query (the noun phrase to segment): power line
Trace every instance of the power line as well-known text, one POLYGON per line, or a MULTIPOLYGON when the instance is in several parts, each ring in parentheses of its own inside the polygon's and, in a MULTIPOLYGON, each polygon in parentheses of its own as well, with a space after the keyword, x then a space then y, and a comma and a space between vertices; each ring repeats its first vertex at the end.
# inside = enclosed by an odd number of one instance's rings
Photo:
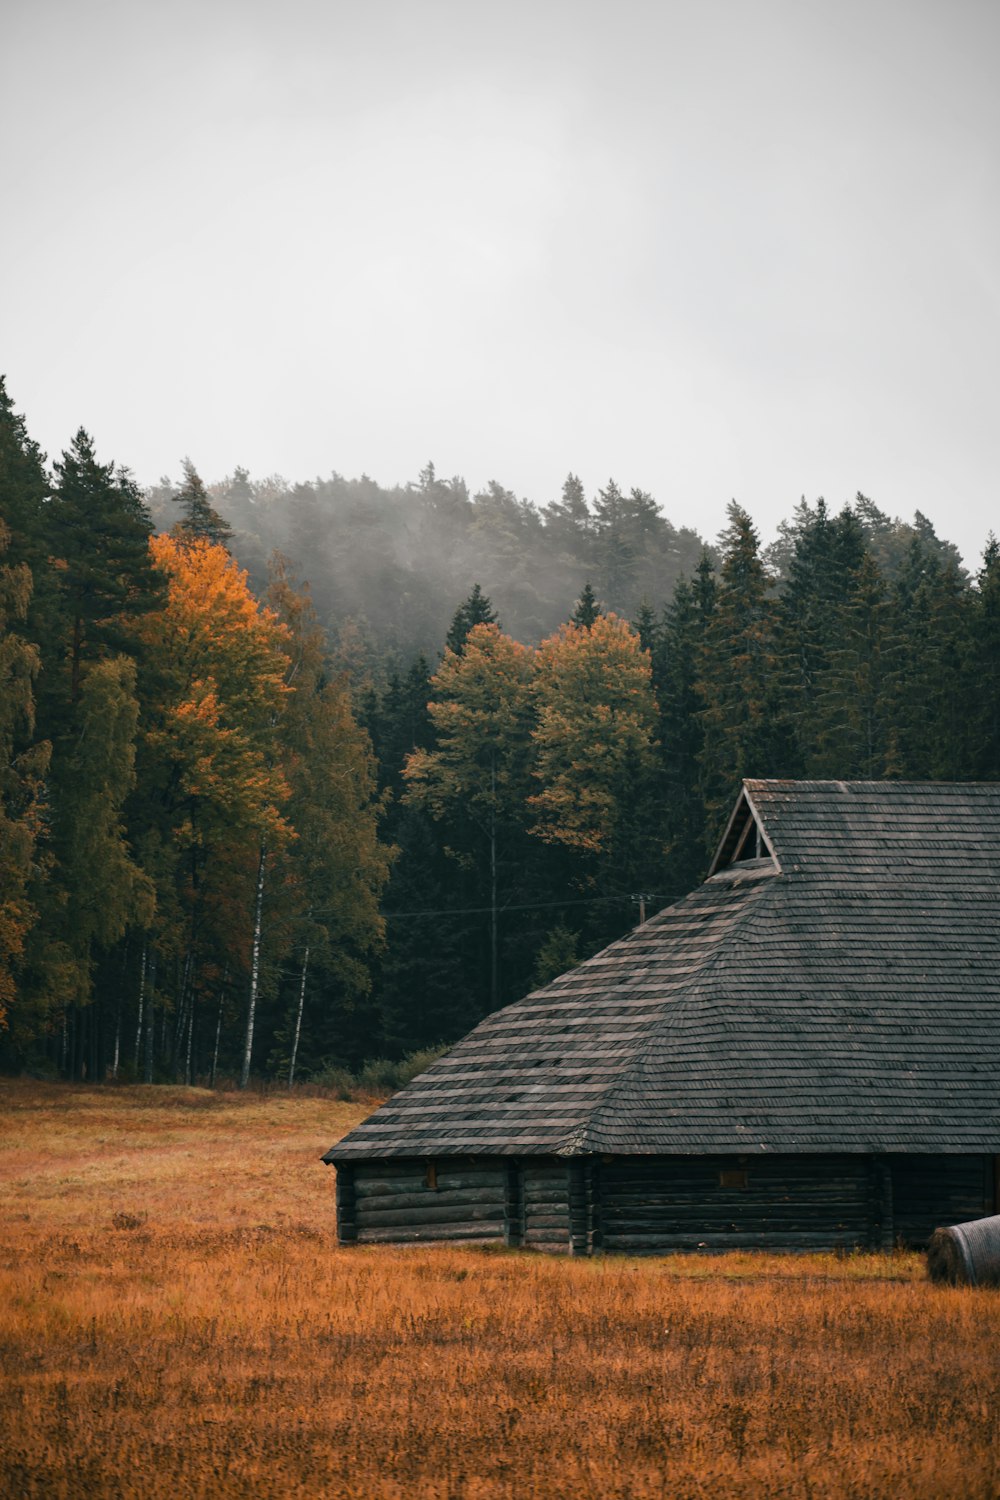
MULTIPOLYGON (((646 893, 641 897, 633 894, 607 895, 584 898, 576 898, 540 903, 519 903, 497 907, 498 914, 514 911, 552 909, 589 904, 613 902, 643 903, 668 898, 646 893)), ((494 908, 486 906, 477 908, 445 909, 403 912, 399 911, 384 911, 379 914, 387 918, 409 918, 477 915, 490 914, 494 908)))

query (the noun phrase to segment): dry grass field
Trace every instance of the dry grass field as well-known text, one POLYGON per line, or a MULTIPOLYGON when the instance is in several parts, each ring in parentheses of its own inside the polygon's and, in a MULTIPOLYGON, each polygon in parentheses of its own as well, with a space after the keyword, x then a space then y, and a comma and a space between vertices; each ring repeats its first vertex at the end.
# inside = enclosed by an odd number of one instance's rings
POLYGON ((1000 1294, 929 1286, 919 1257, 773 1257, 559 1260, 487 1249, 337 1249, 333 1239, 332 1175, 317 1157, 363 1109, 318 1098, 242 1096, 175 1089, 92 1089, 0 1082, 0 1494, 6 1497, 373 1497, 377 1500, 481 1500, 533 1496, 684 1500, 688 1497, 995 1497, 1000 1495, 1000 1294))

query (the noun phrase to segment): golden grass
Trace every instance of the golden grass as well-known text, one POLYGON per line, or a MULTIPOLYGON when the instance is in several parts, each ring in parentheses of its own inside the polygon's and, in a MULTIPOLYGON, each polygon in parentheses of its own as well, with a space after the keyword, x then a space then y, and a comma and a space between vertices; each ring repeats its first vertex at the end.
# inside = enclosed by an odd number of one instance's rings
POLYGON ((378 1500, 491 1500, 519 1496, 656 1497, 996 1497, 1000 1492, 1000 1294, 930 1286, 919 1258, 736 1255, 719 1258, 559 1260, 491 1250, 337 1248, 333 1241, 332 1176, 317 1157, 363 1110, 323 1099, 221 1095, 182 1089, 92 1089, 0 1083, 0 1493, 11 1497, 374 1497, 378 1500))

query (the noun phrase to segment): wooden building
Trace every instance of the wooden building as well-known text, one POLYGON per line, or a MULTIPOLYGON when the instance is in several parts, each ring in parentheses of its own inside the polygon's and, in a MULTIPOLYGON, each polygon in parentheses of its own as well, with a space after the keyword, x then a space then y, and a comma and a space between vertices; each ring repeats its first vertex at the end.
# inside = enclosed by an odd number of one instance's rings
POLYGON ((547 987, 493 1015, 325 1155, 336 1167, 340 1241, 491 1240, 580 1254, 755 1247, 798 1249, 924 1243, 936 1225, 971 1220, 1000 1209, 1000 785, 746 781, 705 884, 547 987))

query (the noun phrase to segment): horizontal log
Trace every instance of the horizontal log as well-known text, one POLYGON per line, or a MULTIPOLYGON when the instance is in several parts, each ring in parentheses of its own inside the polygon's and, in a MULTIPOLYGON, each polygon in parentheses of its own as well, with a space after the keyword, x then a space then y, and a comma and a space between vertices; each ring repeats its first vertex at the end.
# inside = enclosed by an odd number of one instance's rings
MULTIPOLYGON (((359 1171, 355 1181, 355 1192, 358 1199, 416 1190, 421 1187, 428 1192, 436 1191, 426 1187, 426 1170, 422 1167, 418 1170, 387 1177, 368 1178, 359 1171)), ((494 1171, 478 1171, 458 1172, 437 1170, 437 1192, 493 1186, 503 1191, 504 1175, 501 1168, 494 1171)))
POLYGON ((358 1243, 409 1243, 443 1241, 455 1241, 488 1243, 504 1239, 502 1223, 485 1223, 430 1226, 423 1230, 408 1230, 400 1226, 366 1228, 358 1231, 358 1243))
POLYGON ((525 1215, 525 1228, 531 1231, 549 1228, 560 1228, 568 1225, 568 1215, 563 1211, 544 1214, 533 1214, 525 1215))
POLYGON ((357 1199, 357 1212, 366 1217, 370 1212, 392 1209, 420 1208, 424 1207, 459 1208, 465 1205, 487 1203, 502 1209, 504 1199, 501 1183, 492 1186, 449 1191, 425 1189, 413 1191, 374 1195, 357 1199))
POLYGON ((847 1233, 837 1235, 805 1232, 724 1234, 707 1232, 702 1234, 684 1233, 642 1233, 616 1234, 605 1232, 603 1240, 605 1249, 629 1251, 634 1248, 690 1249, 699 1248, 721 1249, 754 1248, 823 1250, 835 1246, 849 1247, 861 1243, 865 1237, 857 1234, 847 1233))
POLYGON ((416 1227, 426 1225, 468 1222, 483 1220, 502 1222, 503 1211, 501 1206, 494 1202, 480 1205, 438 1206, 432 1203, 410 1208, 388 1209, 366 1207, 358 1216, 358 1228, 396 1225, 416 1227))
POLYGON ((525 1200, 525 1212, 530 1214, 552 1212, 561 1212, 565 1214, 568 1210, 568 1199, 554 1199, 545 1199, 525 1200))
POLYGON ((740 1235, 808 1234, 819 1237, 828 1237, 843 1233, 866 1235, 873 1228, 869 1220, 845 1220, 826 1223, 801 1218, 792 1220, 733 1220, 717 1219, 696 1221, 635 1219, 627 1222, 603 1221, 606 1235, 621 1235, 644 1233, 664 1235, 685 1234, 697 1239, 709 1234, 740 1235))
POLYGON ((733 1190, 719 1190, 702 1194, 680 1195, 671 1194, 653 1195, 606 1196, 602 1201, 607 1207, 626 1211, 633 1207, 669 1208, 676 1207, 683 1211, 692 1211, 702 1207, 720 1206, 729 1209, 741 1205, 786 1207, 793 1206, 826 1207, 866 1205, 872 1201, 872 1194, 780 1194, 733 1190))

